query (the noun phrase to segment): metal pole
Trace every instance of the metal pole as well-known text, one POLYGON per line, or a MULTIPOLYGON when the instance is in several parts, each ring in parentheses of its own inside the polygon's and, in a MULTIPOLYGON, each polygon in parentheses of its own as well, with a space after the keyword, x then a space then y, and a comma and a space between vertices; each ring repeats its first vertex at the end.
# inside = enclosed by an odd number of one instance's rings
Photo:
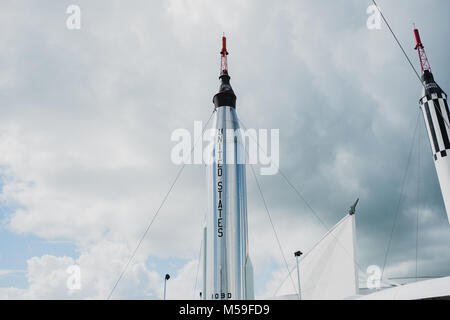
POLYGON ((294 254, 296 258, 297 275, 298 283, 298 295, 300 301, 301 299, 301 290, 300 281, 299 264, 299 257, 300 257, 302 253, 301 251, 298 251, 294 253, 294 254))
POLYGON ((164 279, 164 293, 163 300, 166 300, 166 279, 164 279))
POLYGON ((166 300, 166 284, 167 280, 171 279, 170 278, 170 275, 168 274, 166 274, 164 280, 164 289, 163 300, 166 300))

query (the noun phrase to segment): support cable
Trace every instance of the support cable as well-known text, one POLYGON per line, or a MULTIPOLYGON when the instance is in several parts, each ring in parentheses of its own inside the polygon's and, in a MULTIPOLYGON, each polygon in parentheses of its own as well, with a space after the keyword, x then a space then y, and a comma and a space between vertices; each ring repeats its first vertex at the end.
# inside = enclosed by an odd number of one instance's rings
MULTIPOLYGON (((199 251, 197 268, 195 281, 193 298, 195 299, 196 295, 196 291, 197 287, 198 277, 201 261, 201 254, 203 250, 204 241, 204 237, 202 235, 202 238, 199 251)), ((207 214, 205 211, 204 220, 205 222, 207 218, 207 214)), ((205 252, 202 254, 206 254, 205 252)), ((204 294, 206 293, 201 293, 204 294)))
MULTIPOLYGON (((375 0, 372 0, 373 4, 375 5, 383 20, 389 29, 389 30, 403 53, 403 54, 414 72, 422 86, 426 89, 425 85, 422 80, 419 74, 415 68, 409 57, 391 27, 375 0)), ((450 125, 444 117, 440 109, 441 108, 434 108, 439 112, 440 116, 448 128, 450 129, 450 125)))
MULTIPOLYGON (((271 162, 277 169, 280 174, 289 186, 293 189, 295 193, 304 203, 317 219, 320 223, 325 229, 327 231, 329 231, 329 227, 326 224, 305 198, 292 183, 277 164, 271 162)), ((337 244, 350 256, 350 254, 343 244, 339 241, 333 233, 331 233, 337 244)), ((365 272, 361 267, 355 257, 353 257, 353 260, 358 269, 364 273, 365 272)), ((257 147, 267 156, 266 152, 260 145, 256 139, 257 147)), ((246 131, 247 128, 240 118, 238 118, 238 121, 242 126, 246 131)), ((286 280, 289 277, 291 272, 288 267, 288 276, 286 276, 286 280)), ((255 139, 251 134, 250 136, 254 141, 255 139)), ((285 279, 283 282, 284 283, 285 279)))
POLYGON ((419 133, 418 138, 418 142, 417 146, 418 152, 417 180, 418 178, 417 187, 417 206, 416 227, 416 239, 415 258, 415 272, 416 280, 417 282, 418 272, 418 257, 419 235, 419 227, 420 205, 420 199, 421 171, 421 136, 419 133))
MULTIPOLYGON (((289 276, 294 290, 296 289, 286 258, 283 251, 282 246, 277 233, 270 213, 264 196, 261 187, 254 170, 253 165, 250 165, 253 175, 254 178, 258 187, 259 192, 261 197, 267 214, 274 233, 280 251, 282 256, 289 276)), ((300 297, 300 288, 298 288, 298 297, 300 297)))
POLYGON ((383 276, 389 253, 391 246, 393 235, 394 230, 396 225, 397 219, 398 216, 403 193, 406 182, 407 173, 410 165, 414 143, 418 127, 419 122, 420 114, 421 111, 419 110, 417 117, 415 128, 412 139, 408 156, 407 164, 405 168, 405 171, 403 176, 401 189, 394 216, 393 224, 391 230, 388 243, 388 246, 385 254, 384 261, 381 274, 381 279, 383 279, 383 276))
POLYGON ((203 236, 202 239, 198 256, 198 259, 197 268, 195 280, 194 287, 193 299, 195 300, 196 298, 197 283, 198 279, 199 272, 201 261, 201 256, 203 244, 203 236))
MULTIPOLYGON (((128 267, 149 231, 151 227, 156 219, 160 211, 166 202, 166 201, 178 180, 182 173, 187 163, 184 163, 178 172, 170 187, 152 218, 147 226, 146 230, 142 235, 137 245, 133 251, 126 264, 115 283, 112 289, 106 299, 109 300, 114 292, 116 288, 126 271, 128 267)), ((214 113, 214 110, 210 116, 207 122, 204 126, 202 130, 202 136, 198 137, 197 141, 195 141, 194 145, 191 150, 191 155, 198 141, 202 138, 204 130, 210 121, 214 113)))

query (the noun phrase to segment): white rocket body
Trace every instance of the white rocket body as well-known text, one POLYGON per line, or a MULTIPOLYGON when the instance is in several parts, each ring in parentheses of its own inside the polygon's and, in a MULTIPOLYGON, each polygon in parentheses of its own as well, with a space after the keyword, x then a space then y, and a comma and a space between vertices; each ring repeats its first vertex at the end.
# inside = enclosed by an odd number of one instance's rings
POLYGON ((447 96, 435 82, 432 73, 426 69, 422 77, 424 85, 423 96, 420 100, 420 104, 423 114, 433 154, 434 162, 448 218, 450 224, 450 127, 450 112, 447 100, 447 96))

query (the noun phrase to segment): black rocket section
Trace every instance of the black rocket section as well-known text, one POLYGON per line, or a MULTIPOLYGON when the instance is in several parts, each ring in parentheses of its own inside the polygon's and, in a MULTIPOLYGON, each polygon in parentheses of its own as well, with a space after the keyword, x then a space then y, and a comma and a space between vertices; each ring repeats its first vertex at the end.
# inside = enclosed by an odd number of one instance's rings
POLYGON ((421 79, 423 83, 425 91, 425 96, 430 97, 432 93, 436 93, 440 99, 443 96, 441 95, 446 93, 439 87, 439 85, 435 82, 433 74, 428 70, 424 70, 424 72, 422 76, 421 75, 421 79))
POLYGON ((230 84, 230 77, 228 74, 227 70, 223 70, 219 78, 220 80, 219 92, 213 97, 213 102, 215 106, 215 108, 217 108, 221 106, 229 106, 235 108, 236 106, 236 96, 230 84))

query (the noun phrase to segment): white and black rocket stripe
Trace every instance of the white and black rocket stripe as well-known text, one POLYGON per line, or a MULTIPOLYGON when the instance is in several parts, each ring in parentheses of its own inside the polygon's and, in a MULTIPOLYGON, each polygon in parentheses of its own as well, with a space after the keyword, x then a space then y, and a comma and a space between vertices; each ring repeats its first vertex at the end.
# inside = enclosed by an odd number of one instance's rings
POLYGON ((450 130, 447 125, 450 124, 450 113, 447 101, 447 97, 445 93, 434 93, 424 96, 420 101, 421 107, 425 120, 432 148, 435 161, 436 161, 440 158, 450 156, 450 130))

